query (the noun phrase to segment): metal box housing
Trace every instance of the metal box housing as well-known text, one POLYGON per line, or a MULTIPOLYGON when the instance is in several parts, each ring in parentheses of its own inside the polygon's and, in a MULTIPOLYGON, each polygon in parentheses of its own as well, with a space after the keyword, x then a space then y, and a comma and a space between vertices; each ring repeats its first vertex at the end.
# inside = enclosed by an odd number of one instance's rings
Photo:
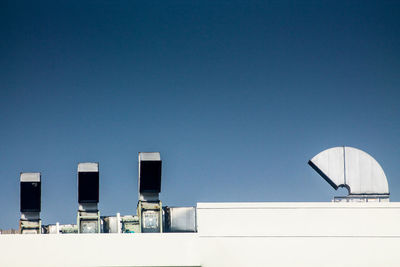
MULTIPOLYGON (((41 173, 20 173, 20 211, 23 213, 35 212, 39 213, 41 210, 41 173)), ((39 215, 37 213, 37 219, 39 219, 39 215)))
POLYGON ((197 232, 196 217, 196 207, 164 207, 165 225, 165 232, 197 232))

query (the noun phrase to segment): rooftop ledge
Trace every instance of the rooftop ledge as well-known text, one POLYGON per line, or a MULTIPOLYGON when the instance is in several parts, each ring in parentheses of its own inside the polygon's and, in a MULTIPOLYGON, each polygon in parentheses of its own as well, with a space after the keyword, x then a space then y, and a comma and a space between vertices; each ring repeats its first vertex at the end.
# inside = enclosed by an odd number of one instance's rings
POLYGON ((343 208, 400 208, 400 202, 198 202, 197 205, 197 209, 260 209, 283 208, 343 208))

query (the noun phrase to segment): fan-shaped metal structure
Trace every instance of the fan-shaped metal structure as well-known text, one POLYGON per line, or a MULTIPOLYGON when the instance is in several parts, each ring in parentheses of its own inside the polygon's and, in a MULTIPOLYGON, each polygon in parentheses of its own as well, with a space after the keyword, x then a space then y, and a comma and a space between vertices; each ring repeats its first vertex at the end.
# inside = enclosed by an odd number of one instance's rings
POLYGON ((320 174, 331 186, 337 190, 340 187, 346 187, 349 192, 349 196, 354 196, 361 195, 366 196, 370 195, 381 196, 389 196, 389 189, 386 176, 380 164, 371 156, 367 153, 359 149, 351 147, 347 147, 336 147, 325 150, 315 156, 308 162, 310 166, 320 174))

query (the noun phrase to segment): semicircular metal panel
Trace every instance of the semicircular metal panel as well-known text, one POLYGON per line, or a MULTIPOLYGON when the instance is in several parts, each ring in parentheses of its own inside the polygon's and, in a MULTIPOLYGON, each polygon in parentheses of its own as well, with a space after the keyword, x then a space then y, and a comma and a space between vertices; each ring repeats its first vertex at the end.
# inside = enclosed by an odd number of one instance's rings
POLYGON ((349 191, 349 194, 358 195, 366 195, 370 194, 385 195, 389 194, 388 182, 383 169, 375 159, 367 153, 359 149, 351 147, 335 147, 323 151, 315 156, 309 161, 309 165, 315 170, 336 190, 341 186, 347 187, 349 191))
POLYGON ((344 154, 343 147, 335 147, 323 151, 315 156, 308 162, 310 166, 320 174, 336 191, 340 185, 345 184, 344 175, 344 154))

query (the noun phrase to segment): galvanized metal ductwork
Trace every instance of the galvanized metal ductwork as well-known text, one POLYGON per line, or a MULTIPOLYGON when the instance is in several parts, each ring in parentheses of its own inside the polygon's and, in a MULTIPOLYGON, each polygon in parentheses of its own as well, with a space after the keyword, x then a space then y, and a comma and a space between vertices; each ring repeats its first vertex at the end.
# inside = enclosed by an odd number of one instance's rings
POLYGON ((89 162, 85 163, 78 163, 78 200, 79 206, 77 218, 78 233, 100 233, 100 214, 98 209, 99 195, 99 163, 94 163, 89 162))
POLYGON ((161 157, 159 152, 140 152, 138 156, 138 191, 139 199, 137 207, 137 215, 131 215, 121 216, 118 212, 116 216, 108 216, 100 217, 100 213, 98 208, 99 198, 99 163, 87 162, 78 164, 77 173, 78 195, 78 200, 77 225, 70 224, 66 225, 57 223, 42 226, 40 218, 41 202, 41 173, 21 173, 20 179, 21 185, 21 212, 20 229, 21 233, 42 233, 50 234, 73 233, 132 233, 193 232, 197 232, 196 217, 196 207, 163 207, 159 197, 161 190, 161 176, 162 164, 161 157))
POLYGON ((164 232, 197 232, 196 213, 196 207, 164 207, 164 232))
POLYGON ((336 201, 389 201, 389 191, 387 179, 382 168, 376 160, 366 152, 356 148, 343 146, 331 148, 321 152, 314 157, 307 163, 315 170, 336 190, 340 187, 346 187, 350 194, 346 197, 335 197, 336 201))
POLYGON ((20 234, 41 234, 41 221, 40 217, 41 205, 41 173, 20 173, 20 210, 21 214, 20 225, 20 234))
POLYGON ((140 152, 138 156, 138 182, 139 200, 138 202, 137 211, 139 218, 141 232, 162 232, 163 228, 162 204, 159 198, 159 194, 161 191, 161 176, 162 162, 159 152, 140 152))

